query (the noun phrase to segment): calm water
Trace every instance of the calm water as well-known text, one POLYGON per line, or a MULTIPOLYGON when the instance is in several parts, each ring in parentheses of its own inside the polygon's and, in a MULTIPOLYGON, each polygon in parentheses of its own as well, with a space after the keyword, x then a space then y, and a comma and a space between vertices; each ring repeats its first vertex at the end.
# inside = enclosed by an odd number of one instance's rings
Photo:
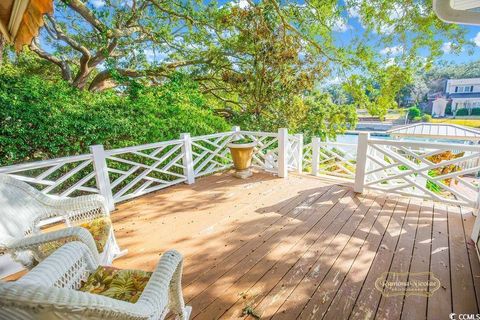
MULTIPOLYGON (((352 133, 342 135, 338 135, 336 141, 342 143, 357 144, 358 140, 358 134, 352 133)), ((466 142, 464 141, 455 140, 441 139, 434 139, 414 138, 404 138, 401 140, 413 141, 417 141, 424 142, 428 141, 435 142, 450 143, 463 144, 466 142)), ((388 140, 393 138, 387 134, 375 133, 371 133, 371 138, 378 139, 384 139, 388 140)))
MULTIPOLYGON (((339 135, 338 134, 336 141, 342 143, 357 144, 358 139, 358 135, 353 133, 347 133, 349 134, 339 135)), ((377 139, 392 139, 389 135, 385 134, 379 134, 371 133, 371 137, 377 139)))

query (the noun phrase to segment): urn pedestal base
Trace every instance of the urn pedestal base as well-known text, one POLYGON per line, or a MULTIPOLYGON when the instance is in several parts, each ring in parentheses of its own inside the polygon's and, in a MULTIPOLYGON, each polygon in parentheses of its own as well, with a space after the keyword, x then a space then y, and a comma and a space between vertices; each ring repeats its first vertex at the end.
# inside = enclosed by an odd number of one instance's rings
POLYGON ((251 170, 250 169, 246 169, 244 170, 236 170, 234 174, 233 175, 238 178, 243 179, 245 179, 251 177, 253 174, 251 170))

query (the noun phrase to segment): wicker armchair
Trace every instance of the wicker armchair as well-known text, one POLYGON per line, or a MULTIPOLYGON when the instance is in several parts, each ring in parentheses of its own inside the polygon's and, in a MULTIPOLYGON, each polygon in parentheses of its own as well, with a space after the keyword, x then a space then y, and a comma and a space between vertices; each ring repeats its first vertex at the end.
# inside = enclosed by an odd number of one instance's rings
MULTIPOLYGON (((0 319, 162 319, 166 317, 169 310, 176 314, 178 319, 188 319, 191 311, 191 307, 185 307, 181 288, 182 256, 175 250, 168 251, 162 255, 156 269, 153 273, 148 273, 148 277, 141 289, 135 302, 129 302, 117 299, 98 293, 98 288, 104 289, 103 285, 93 286, 95 290, 88 292, 83 289, 100 267, 94 256, 86 245, 77 241, 66 244, 52 254, 20 279, 14 282, 0 282, 0 319)), ((138 290, 140 285, 124 285, 123 290, 138 290)), ((136 270, 122 270, 133 275, 136 270)), ((117 289, 109 293, 121 291, 117 289)))
POLYGON ((64 199, 58 199, 45 195, 26 183, 4 174, 0 174, 0 252, 10 253, 13 259, 29 268, 46 257, 66 242, 75 240, 82 241, 94 251, 98 251, 100 262, 109 265, 114 258, 125 253, 120 251, 116 241, 108 210, 102 197, 98 195, 90 195, 64 199), (40 227, 46 220, 53 219, 64 220, 68 228, 46 233, 40 233, 40 227), (90 232, 94 236, 94 241, 90 236, 90 232))

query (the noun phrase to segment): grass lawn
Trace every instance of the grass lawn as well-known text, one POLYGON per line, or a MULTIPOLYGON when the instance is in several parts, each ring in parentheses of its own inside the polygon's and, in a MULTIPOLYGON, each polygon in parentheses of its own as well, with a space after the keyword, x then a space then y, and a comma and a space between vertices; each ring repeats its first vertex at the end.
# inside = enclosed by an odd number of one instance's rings
POLYGON ((455 119, 443 118, 441 119, 432 119, 433 124, 434 123, 443 123, 460 125, 469 127, 480 128, 480 119, 455 119))

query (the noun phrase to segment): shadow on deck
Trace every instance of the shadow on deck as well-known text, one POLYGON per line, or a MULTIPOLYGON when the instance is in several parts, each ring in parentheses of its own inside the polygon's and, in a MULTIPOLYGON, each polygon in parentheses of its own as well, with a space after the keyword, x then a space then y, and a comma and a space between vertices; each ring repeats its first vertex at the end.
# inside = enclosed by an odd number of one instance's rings
POLYGON ((178 185, 119 205, 117 211, 112 214, 118 240, 122 248, 129 248, 129 254, 115 261, 116 267, 153 270, 160 253, 172 248, 179 250, 185 256, 183 286, 186 302, 193 307, 192 319, 230 319, 245 318, 243 312, 247 310, 264 318, 285 319, 400 319, 447 319, 450 313, 479 313, 480 287, 480 265, 470 236, 474 218, 468 209, 414 199, 391 197, 371 193, 360 195, 354 194, 349 185, 338 185, 325 180, 304 175, 292 175, 287 179, 280 179, 268 174, 259 172, 247 180, 237 180, 227 173, 201 178, 193 185, 178 185), (374 285, 385 281, 427 281, 436 279, 440 281, 440 287, 425 289, 431 296, 405 295, 403 287, 396 296, 383 295, 374 285), (385 272, 399 272, 395 277, 385 272))

